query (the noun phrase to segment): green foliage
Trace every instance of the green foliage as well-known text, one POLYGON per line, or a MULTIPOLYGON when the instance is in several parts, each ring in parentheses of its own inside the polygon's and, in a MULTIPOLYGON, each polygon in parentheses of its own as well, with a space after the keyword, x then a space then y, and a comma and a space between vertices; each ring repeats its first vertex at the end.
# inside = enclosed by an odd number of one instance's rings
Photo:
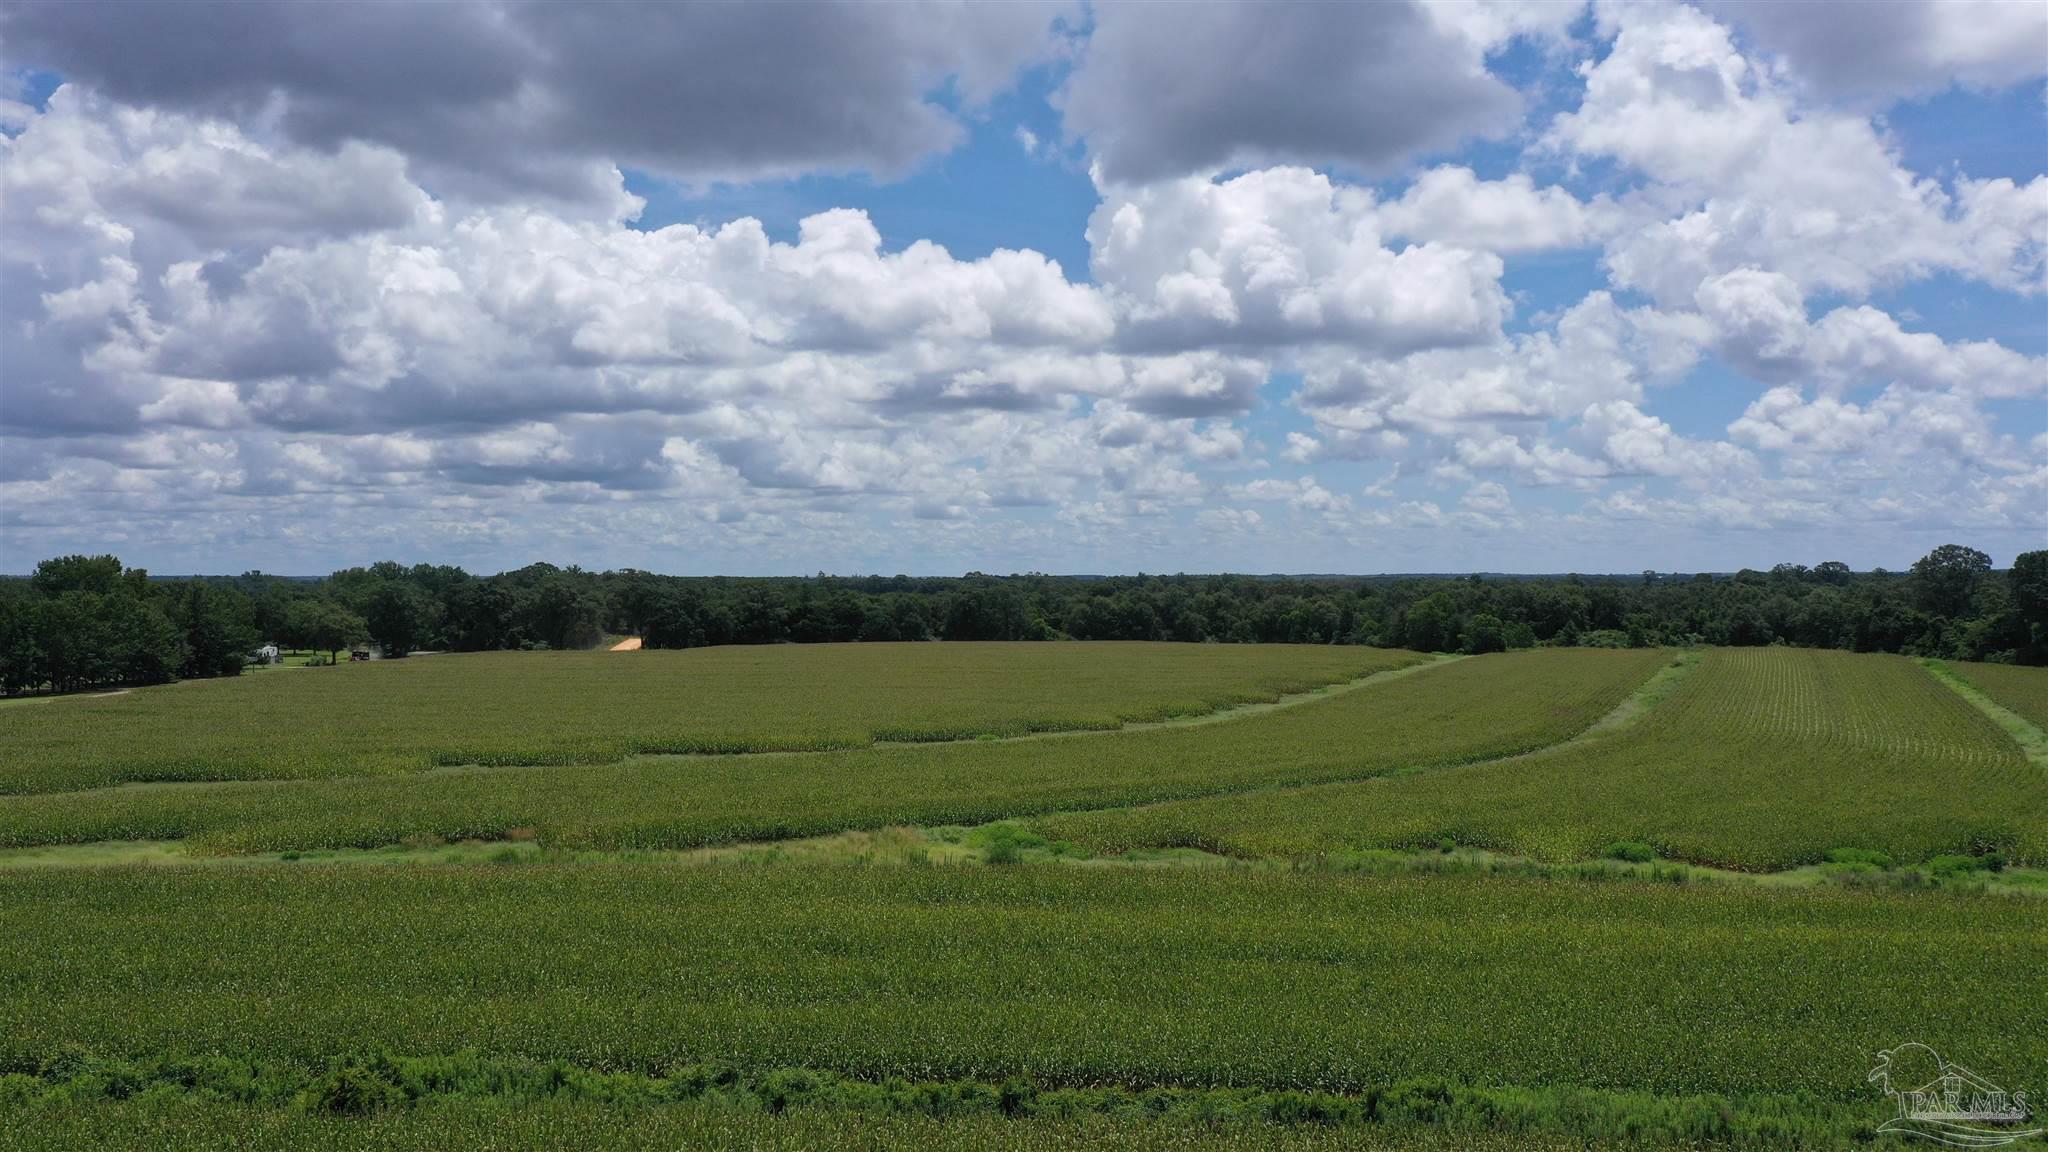
POLYGON ((1462 633, 1462 650, 1469 654, 1479 654, 1503 651, 1509 647, 1506 628, 1500 618, 1490 613, 1474 614, 1467 622, 1462 633))
POLYGON ((1857 848, 1837 848, 1827 852, 1827 862, 1854 868, 1862 868, 1880 871, 1887 871, 1893 868, 1895 862, 1890 855, 1876 850, 1857 848))
POLYGON ((997 823, 976 829, 970 841, 982 849, 982 858, 986 863, 998 865, 1016 864, 1021 861, 1026 850, 1044 848, 1048 843, 1045 838, 1017 825, 1009 823, 997 823))
POLYGON ((1952 877, 1978 872, 1998 872, 2003 870, 2006 862, 2004 855, 1995 851, 1978 854, 1946 854, 1934 857, 1927 862, 1929 872, 1936 877, 1952 877))
POLYGON ((1629 634, 1625 631, 1617 629, 1604 629, 1580 633, 1577 638, 1577 644, 1582 647, 1612 649, 1623 649, 1637 646, 1632 643, 1629 634))
POLYGON ((1447 834, 1466 844, 1556 861, 1590 859, 1617 839, 1655 844, 1666 857, 1747 870, 1772 871, 1819 862, 1835 846, 1858 843, 1911 863, 1949 852, 2002 851, 2023 862, 2048 862, 2048 792, 2037 769, 1995 723, 1906 658, 1785 649, 1712 649, 1657 704, 1630 726, 1532 756, 1362 784, 1341 784, 1218 800, 1189 800, 1129 811, 1070 814, 1033 821, 1042 831, 1104 853, 1163 846, 1196 846, 1231 855, 1293 857, 1366 848, 1427 845, 1447 834))
POLYGON ((212 588, 202 581, 189 581, 172 601, 171 617, 184 634, 185 659, 179 675, 189 678, 239 675, 259 640, 250 622, 250 606, 246 597, 212 588))
POLYGON ((1457 633, 1457 605, 1448 593, 1439 591, 1421 598, 1407 608, 1402 618, 1401 635, 1406 646, 1421 651, 1445 651, 1454 647, 1457 633))
POLYGON ((369 626, 362 617, 339 604, 322 599, 306 599, 294 603, 282 616, 279 635, 293 646, 303 647, 327 653, 332 664, 334 655, 369 636, 369 626))
POLYGON ((1651 845, 1638 841, 1620 841, 1607 845, 1601 852, 1602 858, 1635 863, 1646 863, 1656 859, 1656 851, 1651 845))
POLYGON ((358 665, 326 671, 217 682, 52 709, 10 709, 0 717, 0 792, 86 788, 120 781, 306 777, 418 770, 445 764, 585 764, 615 761, 635 752, 724 752, 855 747, 879 740, 924 741, 1094 728, 1204 713, 1221 706, 1260 701, 1419 662, 1416 654, 1372 649, 1093 644, 1030 646, 950 644, 755 647, 671 653, 479 654, 358 665))
MULTIPOLYGON (((973 572, 964 577, 679 578, 638 571, 594 572, 542 563, 484 578, 448 566, 377 563, 308 583, 252 573, 203 581, 249 598, 258 637, 304 647, 313 642, 287 635, 299 603, 329 604, 360 620, 375 607, 390 650, 576 650, 595 646, 605 633, 640 636, 650 649, 794 642, 1057 639, 1380 645, 1473 653, 1539 646, 1795 645, 2040 664, 2048 657, 2048 552, 2022 553, 2005 580, 1985 579, 1990 560, 1977 551, 1949 544, 1919 561, 1913 574, 1857 573, 1836 561, 1719 575, 1500 577, 991 576, 973 572)), ((148 579, 105 556, 52 559, 39 585, 61 591, 126 586, 139 597, 148 579)), ((0 674, 34 653, 10 642, 0 578, 0 674)))
POLYGON ((1988 554, 1962 545, 1946 544, 1936 548, 1912 564, 1911 573, 1918 606, 1932 616, 1953 618, 1967 614, 1979 581, 1992 569, 1988 554))
MULTIPOLYGON (((1051 1094, 1045 1098, 1070 1109, 1015 1118, 978 1111, 940 1111, 955 1095, 904 1082, 899 1090, 864 1093, 844 1110, 814 1106, 774 1115, 760 1109, 755 1096, 722 1091, 676 1103, 608 1100, 564 1094, 530 1102, 456 1096, 363 1117, 337 1117, 301 1111, 180 1098, 80 1103, 53 1101, 0 1113, 0 1148, 25 1152, 157 1152, 165 1148, 243 1152, 437 1152, 458 1148, 511 1148, 571 1152, 636 1152, 648 1148, 810 1152, 820 1148, 936 1152, 1341 1152, 1632 1152, 1698 1149, 1699 1138, 1658 1139, 1668 1124, 1726 1132, 1750 1120, 1742 1107, 1703 1097, 1674 1101, 1618 1094, 1608 1101, 1583 1093, 1557 1094, 1554 1114, 1538 1110, 1549 1098, 1526 1091, 1467 1089, 1452 1099, 1475 1101, 1472 1114, 1493 1124, 1494 1130, 1388 1122, 1380 1126, 1283 1125, 1239 1107, 1228 1090, 1130 1092, 1118 1089, 1051 1094), (1579 1135, 1597 1121, 1616 1132, 1608 1139, 1579 1135), (1550 1135, 1538 1127, 1554 1119, 1575 1135, 1550 1135)), ((1856 1122, 1846 1117, 1838 1124, 1806 1102, 1763 1101, 1760 1137, 1742 1143, 1777 1149, 1795 1139, 1823 1148, 1856 1122)), ((849 1095, 865 1085, 839 1081, 849 1095)))
POLYGON ((563 1061, 533 1062, 463 1052, 454 1055, 344 1057, 317 1074, 290 1063, 165 1056, 132 1061, 80 1054, 42 1076, 16 1075, 0 1098, 0 1117, 79 1122, 82 1108, 128 1118, 121 1101, 147 1100, 153 1128, 225 1107, 243 1123, 232 1144, 249 1148, 247 1131, 282 1123, 308 1142, 339 1118, 358 1140, 372 1139, 400 1117, 426 1133, 473 1109, 501 1117, 489 1143, 505 1140, 504 1122, 530 1110, 579 1110, 586 1121, 571 1128, 582 1134, 663 1114, 774 1117, 791 1128, 755 1127, 753 1140, 816 1131, 821 1120, 862 1116, 881 1123, 942 1122, 923 1134, 947 1142, 972 1133, 996 1146, 1050 1136, 1078 1123, 1108 1126, 1080 1131, 1122 1136, 1115 1148, 1170 1141, 1173 1148, 1230 1147, 1258 1138, 1282 1148, 1311 1133, 1343 1134, 1345 1147, 1376 1146, 1380 1136, 1399 1136, 1404 1147, 1436 1147, 1436 1138, 1484 1131, 1525 1141, 1624 1140, 1636 1147, 1696 1142, 1780 1146, 1789 1138, 1812 1145, 1835 1143, 1869 1124, 1859 1109, 1800 1097, 1656 1096, 1635 1092, 1483 1086, 1411 1078, 1355 1093, 1247 1087, 1044 1087, 1017 1074, 995 1083, 976 1080, 860 1080, 809 1068, 774 1068, 752 1074, 727 1066, 690 1064, 661 1071, 603 1071, 563 1061))
POLYGON ((66 556, 43 562, 27 581, 0 578, 0 693, 66 692, 163 683, 175 678, 233 677, 241 672, 251 653, 266 639, 292 640, 287 622, 291 606, 274 593, 277 585, 257 579, 247 592, 239 581, 221 579, 153 580, 142 569, 123 569, 116 556, 66 556))
POLYGON ((2048 550, 2035 550, 2016 556, 2008 574, 2013 606, 2025 644, 2017 655, 2023 663, 2037 664, 2048 663, 2048 550))
POLYGON ((407 1099, 402 1084, 379 1074, 380 1070, 355 1059, 343 1057, 333 1060, 325 1075, 306 1086, 302 1093, 306 1105, 313 1110, 344 1115, 361 1115, 385 1110, 405 1103, 407 1099))
POLYGON ((103 596, 113 594, 123 586, 125 572, 117 556, 109 555, 87 556, 81 555, 68 555, 39 562, 29 581, 36 591, 45 596, 53 597, 73 592, 82 592, 103 596))
MULTIPOLYGON (((170 617, 179 586, 153 587, 142 570, 123 570, 114 556, 70 556, 43 562, 28 582, 0 582, 0 693, 67 692, 169 681, 188 665, 189 652, 183 631, 170 617)), ((210 672, 210 662, 192 670, 210 672)))
POLYGON ((604 606, 597 596, 587 591, 570 575, 555 573, 542 580, 530 595, 524 608, 528 621, 528 631, 536 646, 554 650, 573 650, 594 647, 601 641, 604 606))
POLYGON ((386 657, 401 658, 418 648, 429 629, 430 603, 411 585, 397 581, 386 581, 367 598, 364 611, 364 620, 369 637, 378 644, 386 657))
MULTIPOLYGON (((798 837, 894 825, 969 825, 1063 809, 1100 807, 1334 780, 1514 755, 1568 739, 1610 711, 1668 658, 1665 653, 1540 650, 1449 662, 1290 707, 1223 721, 1063 738, 862 748, 807 755, 684 760, 653 758, 574 769, 465 770, 371 777, 104 790, 0 797, 0 846, 119 839, 191 839, 207 850, 224 852, 375 846, 429 833, 451 840, 503 838, 511 828, 532 828, 543 843, 572 847, 673 848, 798 837)), ((812 668, 834 648, 710 650, 672 658, 752 656, 783 670, 812 668)), ((938 671, 928 664, 877 662, 878 647, 839 649, 859 657, 873 687, 890 667, 938 671)), ((896 695, 830 697, 790 692, 783 698, 808 704, 895 703, 896 695)), ((1164 653, 1257 655, 1281 649, 1134 649, 1133 660, 1164 653)), ((438 657, 390 665, 407 677, 458 657, 438 657)), ((916 655, 973 651, 940 645, 902 650, 916 655)), ((198 690, 181 688, 165 706, 187 707, 198 690)), ((1075 673, 1086 665, 1076 660, 1039 669, 1075 673)), ((471 714, 490 710, 474 697, 463 705, 471 714)), ((595 692, 578 703, 587 710, 602 706, 595 692)), ((629 666, 637 656, 591 658, 629 666)), ((965 681, 955 703, 973 699, 965 681)), ((383 673, 371 665, 341 674, 383 673)), ((296 673, 304 681, 331 674, 296 673)))

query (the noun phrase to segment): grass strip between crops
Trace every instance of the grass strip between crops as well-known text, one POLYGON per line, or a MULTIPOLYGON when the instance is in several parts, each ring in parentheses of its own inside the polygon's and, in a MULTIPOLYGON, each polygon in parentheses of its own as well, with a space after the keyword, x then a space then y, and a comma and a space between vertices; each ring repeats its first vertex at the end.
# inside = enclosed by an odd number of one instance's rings
POLYGON ((1677 885, 1742 884, 1781 890, 1824 885, 1895 892, 1936 892, 2048 899, 2048 869, 2011 868, 1983 857, 1956 857, 1934 865, 1900 865, 1875 853, 1850 851, 1823 863, 1775 873, 1738 872, 1658 859, 1646 845, 1618 844, 1602 859, 1560 864, 1452 845, 1421 851, 1364 850, 1281 860, 1249 860, 1182 848, 1144 850, 1098 857, 1069 842, 1049 841, 1018 822, 1001 822, 984 826, 863 830, 822 837, 675 851, 564 850, 525 841, 444 843, 430 840, 372 849, 342 849, 226 856, 194 854, 178 841, 125 841, 0 850, 0 869, 176 867, 180 868, 534 866, 605 863, 655 864, 672 867, 745 866, 770 868, 821 865, 885 867, 1045 865, 1103 869, 1274 869, 1371 876, 1480 876, 1584 882, 1677 885))
POLYGON ((1700 658, 1698 650, 1687 650, 1677 654, 1603 718, 1572 739, 1584 740, 1626 730, 1638 724, 1668 696, 1677 684, 1697 668, 1700 658))
POLYGON ((2037 723, 2048 723, 2048 670, 2012 669, 2027 675, 2005 678, 2006 670, 1986 665, 1963 665, 1967 673, 1947 662, 1926 659, 1919 661, 1934 677, 1954 690, 2005 730, 2035 765, 2048 769, 2048 734, 2037 723), (2008 708, 2001 698, 2027 708, 2039 721, 2008 708), (1998 698, 1977 686, 1976 680, 1994 684, 1999 692, 1998 698), (2032 699, 2037 695, 2043 696, 2043 700, 2032 699))
POLYGON ((945 743, 980 743, 1085 738, 1111 732, 1134 733, 1166 728, 1185 728, 1239 720, 1287 708, 1291 708, 1370 687, 1468 657, 1464 655, 1438 653, 1396 666, 1368 671, 1350 679, 1277 695, 1271 698, 1224 705, 1208 710, 1147 720, 1130 720, 1114 727, 1046 729, 1006 735, 992 733, 919 740, 875 740, 876 745, 921 745, 945 743))
POLYGON ((2048 731, 2048 668, 1955 661, 1943 661, 1944 666, 1996 701, 2002 706, 2022 716, 2038 728, 2048 731))
POLYGON ((1873 852, 1900 863, 1963 866, 1974 860, 2048 864, 2048 792, 2020 749, 1991 719, 1905 658, 1790 649, 1715 649, 1702 654, 1698 668, 1672 683, 1667 697, 1625 728, 1513 759, 1373 779, 1033 818, 1037 833, 1103 854, 1176 846, 1247 858, 1290 858, 1380 848, 1409 849, 1447 842, 1558 862, 1596 858, 1616 844, 1638 844, 1659 857, 1746 871, 1776 872, 1820 863, 1841 852, 1873 852))

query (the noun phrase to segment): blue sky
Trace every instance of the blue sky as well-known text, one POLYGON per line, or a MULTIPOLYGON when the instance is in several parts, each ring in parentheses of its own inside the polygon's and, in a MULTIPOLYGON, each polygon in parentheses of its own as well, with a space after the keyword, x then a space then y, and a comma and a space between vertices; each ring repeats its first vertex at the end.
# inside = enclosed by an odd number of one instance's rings
POLYGON ((879 179, 864 173, 822 173, 775 181, 694 185, 637 169, 625 170, 625 187, 648 202, 633 226, 647 230, 675 223, 715 224, 740 216, 758 217, 777 240, 792 241, 801 218, 837 207, 856 207, 868 212, 889 248, 901 248, 922 238, 943 245, 956 257, 975 260, 998 248, 1033 249, 1059 261, 1071 279, 1088 279, 1087 219, 1099 200, 1087 173, 1085 153, 1062 144, 1058 119, 1049 102, 1062 70, 1046 65, 1021 75, 1016 89, 966 118, 967 140, 955 150, 931 159, 901 179, 879 179), (1047 151, 1028 155, 1016 133, 1029 130, 1047 151))
POLYGON ((2042 252, 2048 247, 2048 15, 1994 7, 2009 36, 1941 36, 1942 4, 1866 6, 1897 34, 1851 52, 1797 12, 1679 6, 1295 9, 1215 4, 1176 22, 1140 6, 810 8, 508 39, 485 4, 440 6, 413 28, 300 29, 316 12, 269 11, 237 34, 276 51, 190 69, 214 10, 109 38, 43 8, 0 8, 0 44, 19 99, 4 116, 0 378, 0 571, 66 550, 111 551, 160 571, 314 571, 386 557, 503 569, 536 559, 681 572, 1712 570, 1829 559, 1896 568, 1949 539, 2010 555, 2048 542, 2048 329, 2042 252), (341 57, 414 57, 441 70, 403 101, 336 81, 306 43, 341 57))

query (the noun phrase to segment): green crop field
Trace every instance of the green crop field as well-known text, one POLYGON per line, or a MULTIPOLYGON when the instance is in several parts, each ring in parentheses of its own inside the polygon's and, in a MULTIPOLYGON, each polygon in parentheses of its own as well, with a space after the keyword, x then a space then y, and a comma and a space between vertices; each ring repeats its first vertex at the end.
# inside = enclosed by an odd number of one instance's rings
POLYGON ((2029 1091, 2048 1061, 2048 872, 2048 787, 1985 696, 2021 713, 2028 681, 1956 666, 1970 690, 1907 658, 1792 649, 1536 650, 1446 660, 1354 648, 943 644, 421 658, 11 709, 0 721, 10 795, 0 795, 0 1148, 1155 1148, 1159 1149, 1875 1147, 1892 1103, 1867 1079, 1875 1052, 1914 1040, 2029 1091), (1616 847, 1771 876, 1594 860, 1616 847), (785 750, 729 755, 645 753, 707 747, 785 750))
POLYGON ((1034 1086, 1245 1087, 1352 1094, 1418 1077, 1443 1083, 1722 1098, 1736 1112, 1800 1094, 1826 1106, 1863 1100, 1869 1055, 1906 1033, 1997 1067, 2037 1069, 2048 1056, 2048 1002, 2034 993, 2048 950, 2048 904, 2031 900, 1474 879, 984 868, 696 868, 600 864, 398 869, 339 868, 16 873, 0 879, 0 1068, 29 1074, 68 1050, 120 1057, 234 1052, 260 1065, 316 1067, 336 1053, 460 1054, 664 1075, 691 1064, 823 1069, 872 1082, 1029 1079, 1034 1086))
POLYGON ((582 847, 669 848, 801 836, 893 824, 973 823, 1071 808, 1092 808, 1277 785, 1360 778, 1390 771, 1515 755, 1569 738, 1611 711, 1668 657, 1654 652, 1555 650, 1474 658, 1422 669, 1324 699, 1214 724, 1027 740, 957 743, 752 757, 655 757, 584 767, 513 768, 289 781, 158 785, 0 797, 0 847, 131 839, 192 839, 211 852, 375 846, 418 836, 498 839, 514 829, 530 830, 545 843, 582 847))
POLYGON ((1178 845, 1248 856, 1299 856, 1362 848, 1425 845, 1444 839, 1555 860, 1591 858, 1616 841, 1642 842, 1673 858, 1746 869, 1772 870, 1821 861, 1833 848, 1877 849, 1905 862, 1996 848, 2022 860, 2048 862, 2048 790, 2010 738, 1964 700, 1904 658, 1779 649, 1712 650, 1638 724, 1529 758, 1393 779, 1053 818, 1040 822, 1041 831, 1103 851, 1178 845))
POLYGON ((0 0, 0 1152, 1079 1152, 2048 1152, 2048 0, 0 0))
POLYGON ((932 740, 1098 727, 1198 713, 1331 684, 1420 661, 1417 654, 1352 647, 1214 646, 1120 643, 1009 645, 963 643, 735 647, 671 652, 446 655, 190 683, 39 708, 0 709, 0 793, 62 790, 129 781, 321 777, 415 770, 443 764, 577 764, 615 761, 634 753, 844 748, 882 740, 932 740))
POLYGON ((1974 663, 1956 663, 1948 666, 1952 672, 1999 704, 2040 729, 2048 730, 2048 668, 1974 663))

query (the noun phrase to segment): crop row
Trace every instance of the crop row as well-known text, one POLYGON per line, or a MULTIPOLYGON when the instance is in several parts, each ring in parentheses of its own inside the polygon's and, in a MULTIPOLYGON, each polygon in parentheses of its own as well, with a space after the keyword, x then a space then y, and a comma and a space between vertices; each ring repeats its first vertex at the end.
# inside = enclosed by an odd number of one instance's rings
POLYGON ((2048 862, 2048 793, 2016 745, 1989 719, 1905 658, 1790 649, 1710 650, 1666 698, 1630 728, 1515 761, 1386 780, 1044 818, 1038 830, 1101 851, 1187 845, 1235 855, 1292 857, 1363 848, 1455 842, 1555 860, 1588 859, 1616 841, 1643 841, 1669 857, 1744 869, 1775 870, 1818 861, 1836 847, 1876 849, 1904 862, 1995 849, 2024 861, 2048 862))
MULTIPOLYGON (((361 1121, 399 1111, 461 1116, 464 1105, 515 1120, 524 1105, 585 1103, 602 1105, 601 1120, 677 1115, 774 1116, 946 1120, 953 1126, 930 1134, 957 1140, 965 1128, 1014 1147, 1034 1133, 1048 1139, 1078 1129, 1092 1136, 1212 1138, 1199 1146, 1239 1147, 1254 1137, 1299 1137, 1317 1130, 1342 1132, 1360 1145, 1379 1146, 1378 1136, 1399 1134, 1418 1144, 1448 1143, 1428 1138, 1488 1132, 1538 1145, 1570 1139, 1658 1146, 1745 1145, 1773 1148, 1834 1145, 1870 1127, 1870 1105, 1824 1104, 1802 1096, 1729 1097, 1705 1095, 1672 1097, 1570 1088, 1490 1088, 1418 1077, 1351 1093, 1246 1087, 1042 1087, 1023 1075, 1002 1080, 865 1081, 807 1067, 748 1072, 727 1065, 688 1064, 653 1073, 598 1070, 563 1061, 531 1062, 464 1053, 423 1056, 349 1054, 315 1065, 214 1055, 110 1059, 71 1049, 51 1060, 39 1074, 0 1074, 0 1119, 42 1124, 77 1117, 77 1108, 143 1098, 166 1110, 210 1103, 241 1105, 245 1122, 296 1113, 309 1136, 323 1131, 315 1118, 349 1117, 361 1121), (1005 1120, 1014 1133, 976 1121, 1005 1120)), ((774 1126, 746 1125, 758 1136, 774 1136, 774 1126)))
POLYGON ((914 1150, 918 1152, 1370 1152, 1595 1152, 1665 1147, 1640 1138, 1590 1142, 1582 1137, 1402 1128, 1387 1130, 1303 1126, 1237 1125, 1133 1115, 1042 1120, 974 1114, 942 1117, 810 1111, 735 1110, 723 1102, 638 1107, 578 1100, 525 1103, 455 1100, 356 1117, 195 1101, 147 1099, 122 1103, 53 1103, 0 1111, 0 1150, 7 1152, 155 1152, 167 1148, 245 1152, 441 1152, 453 1148, 505 1148, 550 1152, 637 1152, 650 1148, 781 1152, 914 1150))
POLYGON ((1422 661, 1420 654, 1358 647, 1107 643, 1012 644, 947 643, 774 646, 626 653, 494 653, 436 656, 309 670, 274 671, 29 708, 0 708, 0 792, 58 791, 127 781, 304 778, 412 771, 442 764, 583 764, 615 761, 635 752, 720 752, 858 747, 877 739, 918 741, 1113 727, 1125 722, 1188 715, 1318 687, 1422 661))
POLYGON ((1236 1086, 1353 1093, 1418 1078, 1470 1085, 1739 1096, 1804 1093, 1818 1100, 1887 1107, 1865 1080, 1873 1052, 1916 1039, 1995 1079, 2033 1074, 2048 1058, 2048 1006, 2037 977, 2048 957, 2048 904, 2034 900, 1842 891, 1561 883, 1503 878, 1356 878, 1280 871, 1158 872, 1064 868, 693 868, 605 863, 373 869, 327 867, 26 872, 0 875, 0 1072, 38 1072, 69 1051, 126 1058, 197 1052, 317 1066, 340 1053, 457 1053, 664 1074, 681 1063, 729 1063, 747 1072, 799 1066, 871 1081, 1029 1078, 1038 1086, 1236 1086))
POLYGON ((1358 778, 1406 768, 1459 763, 1525 752, 1567 739, 1615 707, 1666 658, 1654 652, 1548 650, 1460 660, 1290 708, 1204 725, 1016 741, 885 747, 789 756, 654 758, 576 768, 498 769, 311 780, 156 785, 0 798, 0 846, 134 839, 186 839, 220 852, 378 846, 417 836, 499 839, 523 828, 545 843, 584 847, 670 848, 814 835, 867 826, 972 823, 1065 809, 1113 806, 1271 786, 1358 778))

